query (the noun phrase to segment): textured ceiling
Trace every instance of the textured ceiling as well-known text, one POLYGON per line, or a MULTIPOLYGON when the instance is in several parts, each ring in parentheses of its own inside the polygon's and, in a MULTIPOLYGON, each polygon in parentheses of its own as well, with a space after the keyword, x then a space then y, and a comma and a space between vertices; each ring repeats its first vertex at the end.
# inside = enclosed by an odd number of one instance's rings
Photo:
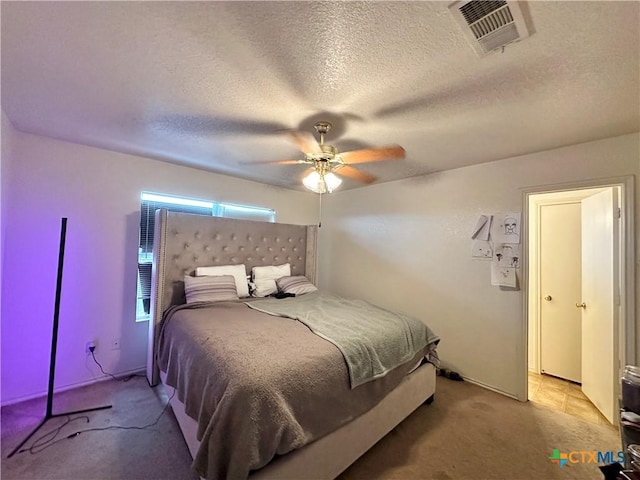
MULTIPOLYGON (((18 130, 210 170, 275 185, 297 188, 304 166, 245 166, 239 162, 301 158, 297 149, 274 132, 287 127, 310 130, 317 119, 330 119, 337 127, 326 138, 342 151, 398 143, 408 151, 406 160, 362 165, 362 169, 386 181, 520 155, 640 130, 640 2, 526 2, 522 8, 534 31, 529 38, 507 47, 504 52, 479 58, 442 2, 1 2, 2 108, 18 130)), ((347 179, 343 188, 360 186, 347 179)))

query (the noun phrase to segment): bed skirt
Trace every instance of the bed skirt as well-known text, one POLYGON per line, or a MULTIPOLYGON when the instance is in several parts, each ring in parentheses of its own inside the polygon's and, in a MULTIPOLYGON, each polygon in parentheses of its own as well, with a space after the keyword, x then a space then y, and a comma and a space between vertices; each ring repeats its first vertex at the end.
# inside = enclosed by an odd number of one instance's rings
MULTIPOLYGON (((406 377, 398 386, 369 411, 333 432, 299 449, 277 458, 262 469, 252 472, 249 478, 253 480, 297 480, 301 478, 327 480, 335 478, 428 399, 435 394, 436 370, 432 364, 425 363, 406 377)), ((171 406, 193 459, 199 447, 199 443, 196 437, 197 423, 184 412, 184 406, 175 395, 171 401, 171 406)), ((160 377, 166 392, 170 397, 173 392, 173 388, 165 384, 165 374, 161 370, 160 377)))

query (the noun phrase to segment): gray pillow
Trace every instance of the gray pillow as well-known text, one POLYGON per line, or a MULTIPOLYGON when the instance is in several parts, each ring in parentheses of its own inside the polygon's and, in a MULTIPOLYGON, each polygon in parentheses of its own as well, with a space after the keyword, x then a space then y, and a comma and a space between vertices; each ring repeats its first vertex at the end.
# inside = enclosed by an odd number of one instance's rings
POLYGON ((222 275, 220 276, 204 276, 198 277, 184 276, 186 303, 203 302, 212 302, 238 300, 238 296, 235 277, 232 275, 222 275))
POLYGON ((281 277, 276 280, 276 284, 279 290, 284 293, 289 293, 299 295, 315 291, 318 289, 304 276, 284 276, 286 277, 281 277))

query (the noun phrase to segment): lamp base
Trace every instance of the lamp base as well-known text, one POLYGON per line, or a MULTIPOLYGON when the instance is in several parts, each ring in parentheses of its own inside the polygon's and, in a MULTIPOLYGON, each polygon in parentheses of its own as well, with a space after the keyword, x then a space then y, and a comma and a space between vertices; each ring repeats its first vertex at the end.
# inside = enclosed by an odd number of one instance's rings
POLYGON ((21 448, 41 427, 45 425, 47 421, 53 418, 89 412, 94 411, 102 410, 112 408, 111 404, 106 406, 103 406, 86 409, 79 410, 65 413, 53 414, 47 414, 44 418, 26 438, 16 447, 15 447, 7 457, 10 458, 21 449, 21 448))

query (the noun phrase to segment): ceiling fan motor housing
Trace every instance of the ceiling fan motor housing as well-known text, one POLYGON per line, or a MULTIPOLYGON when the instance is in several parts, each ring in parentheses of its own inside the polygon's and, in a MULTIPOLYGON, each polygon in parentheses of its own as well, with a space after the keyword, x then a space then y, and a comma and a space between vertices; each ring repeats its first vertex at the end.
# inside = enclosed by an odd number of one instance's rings
POLYGON ((332 156, 337 154, 338 150, 333 146, 328 144, 321 144, 320 146, 323 152, 323 153, 328 154, 332 156))
POLYGON ((324 135, 330 131, 333 125, 329 122, 319 121, 314 126, 316 130, 319 134, 324 135))

